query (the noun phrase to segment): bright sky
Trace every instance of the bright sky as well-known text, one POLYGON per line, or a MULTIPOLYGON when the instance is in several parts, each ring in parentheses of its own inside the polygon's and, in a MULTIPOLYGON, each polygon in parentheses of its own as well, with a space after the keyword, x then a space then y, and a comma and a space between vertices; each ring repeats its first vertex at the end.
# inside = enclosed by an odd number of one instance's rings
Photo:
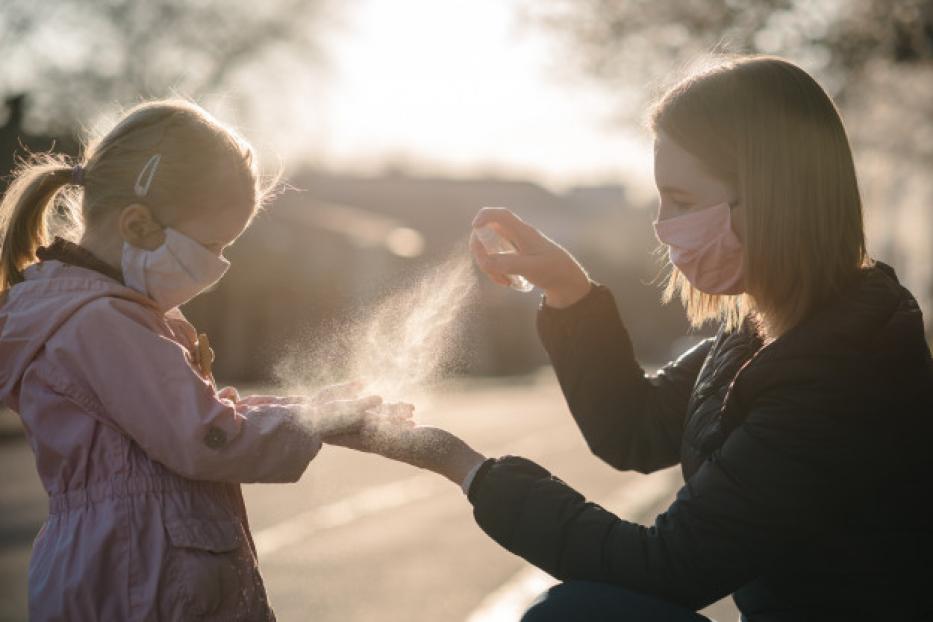
POLYGON ((560 45, 537 28, 518 21, 513 0, 362 0, 344 5, 346 23, 327 46, 330 66, 313 110, 316 129, 315 160, 330 167, 380 169, 388 159, 416 170, 453 175, 496 173, 532 179, 554 186, 580 182, 619 181, 633 174, 647 180, 650 173, 650 148, 639 128, 626 129, 613 122, 615 99, 582 80, 574 84, 559 68, 560 45))

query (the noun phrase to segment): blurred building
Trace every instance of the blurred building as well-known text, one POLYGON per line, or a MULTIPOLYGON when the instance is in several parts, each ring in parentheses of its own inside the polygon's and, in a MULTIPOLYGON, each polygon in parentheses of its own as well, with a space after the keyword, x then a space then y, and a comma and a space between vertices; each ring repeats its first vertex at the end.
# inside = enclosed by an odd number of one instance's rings
MULTIPOLYGON (((217 375, 232 380, 267 379, 276 362, 289 352, 332 338, 330 331, 339 330, 345 319, 372 308, 379 299, 409 282, 411 275, 448 257, 452 251, 465 253, 471 221, 481 206, 508 206, 574 252, 596 279, 614 288, 641 355, 651 363, 670 357, 672 342, 687 331, 678 306, 661 307, 658 288, 648 283, 660 267, 652 253, 656 245, 651 228, 652 210, 626 205, 624 190, 618 186, 575 188, 560 196, 531 183, 497 179, 446 179, 395 174, 364 177, 307 172, 289 181, 300 190, 281 195, 227 254, 234 265, 216 290, 197 298, 184 309, 193 323, 210 334, 218 356, 217 375)), ((478 375, 525 373, 548 362, 535 333, 534 316, 540 297, 536 294, 524 295, 481 281, 478 297, 466 314, 470 321, 464 339, 470 347, 461 371, 478 375)))
MULTIPOLYGON (((674 341, 688 330, 677 305, 661 307, 658 288, 649 284, 661 267, 652 253, 656 245, 650 225, 653 210, 628 203, 623 187, 616 185, 577 187, 559 195, 533 183, 496 178, 456 179, 411 176, 395 172, 376 176, 356 176, 307 171, 288 179, 292 189, 277 197, 227 255, 234 265, 218 286, 184 307, 190 319, 210 336, 217 355, 216 372, 223 380, 268 381, 276 365, 291 352, 328 340, 352 318, 366 313, 383 297, 410 283, 412 276, 456 253, 466 254, 471 221, 482 206, 507 206, 573 252, 597 280, 610 286, 616 294, 640 356, 652 363, 668 359, 684 343, 674 341)), ((465 373, 490 375, 526 373, 548 362, 536 336, 534 320, 540 295, 518 293, 480 280, 479 292, 466 315, 465 355, 456 368, 465 373)), ((18 157, 37 151, 51 150, 76 155, 80 145, 73 139, 32 134, 23 127, 23 96, 8 99, 6 121, 0 129, 0 174, 5 182, 18 157)))

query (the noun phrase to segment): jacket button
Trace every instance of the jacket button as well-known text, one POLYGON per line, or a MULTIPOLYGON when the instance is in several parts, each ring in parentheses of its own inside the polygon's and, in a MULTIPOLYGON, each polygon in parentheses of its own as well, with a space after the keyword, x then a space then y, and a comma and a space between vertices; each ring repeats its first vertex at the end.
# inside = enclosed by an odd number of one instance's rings
POLYGON ((212 449, 221 449, 226 443, 227 437, 225 431, 215 426, 211 426, 204 437, 203 441, 206 446, 212 449))

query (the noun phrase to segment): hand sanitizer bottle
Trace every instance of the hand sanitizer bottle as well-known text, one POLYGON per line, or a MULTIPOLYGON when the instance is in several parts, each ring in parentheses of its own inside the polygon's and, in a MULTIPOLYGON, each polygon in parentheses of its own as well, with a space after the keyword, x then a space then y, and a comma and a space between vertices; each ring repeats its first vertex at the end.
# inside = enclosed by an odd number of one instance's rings
MULTIPOLYGON (((517 250, 508 240, 503 237, 495 230, 489 226, 484 226, 474 230, 476 236, 487 252, 491 254, 516 254, 517 250)), ((510 287, 520 292, 526 293, 532 291, 533 286, 527 279, 520 275, 506 275, 510 282, 510 287)))

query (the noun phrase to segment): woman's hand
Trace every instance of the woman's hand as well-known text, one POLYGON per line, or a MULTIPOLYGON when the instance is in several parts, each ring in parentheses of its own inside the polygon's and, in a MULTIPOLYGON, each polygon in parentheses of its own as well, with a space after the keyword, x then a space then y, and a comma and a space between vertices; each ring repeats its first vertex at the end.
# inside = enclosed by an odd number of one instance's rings
POLYGON ((441 474, 459 486, 471 469, 485 460, 484 456, 474 450, 456 436, 440 428, 412 424, 411 420, 403 416, 370 412, 357 432, 353 434, 325 439, 329 443, 382 456, 441 474))
POLYGON ((472 223, 474 228, 491 226, 517 248, 517 254, 488 254, 475 235, 471 237, 470 247, 478 266, 495 282, 505 285, 510 283, 505 275, 514 274, 521 275, 544 291, 546 305, 557 308, 568 307, 584 297, 591 290, 591 281, 583 268, 570 253, 536 229, 505 208, 482 208, 472 223))

